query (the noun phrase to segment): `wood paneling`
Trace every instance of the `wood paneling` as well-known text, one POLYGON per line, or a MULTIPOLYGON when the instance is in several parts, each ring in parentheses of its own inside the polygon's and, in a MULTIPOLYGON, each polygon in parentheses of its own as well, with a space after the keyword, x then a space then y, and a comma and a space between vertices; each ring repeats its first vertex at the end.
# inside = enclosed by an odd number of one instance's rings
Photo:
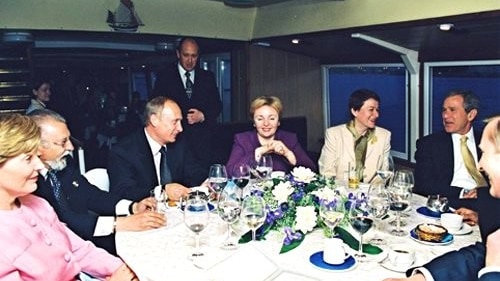
POLYGON ((322 144, 320 142, 324 135, 323 120, 322 87, 321 68, 318 60, 313 58, 257 46, 250 46, 248 50, 248 74, 247 78, 248 84, 248 103, 256 97, 264 95, 273 95, 278 97, 282 100, 284 108, 283 113, 283 117, 300 116, 306 116, 308 125, 308 150, 319 152, 322 144))

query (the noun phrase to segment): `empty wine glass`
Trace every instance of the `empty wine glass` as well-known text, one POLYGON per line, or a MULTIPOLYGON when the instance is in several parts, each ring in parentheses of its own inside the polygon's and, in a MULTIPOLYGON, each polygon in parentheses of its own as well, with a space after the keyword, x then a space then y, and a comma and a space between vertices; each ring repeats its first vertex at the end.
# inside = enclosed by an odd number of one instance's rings
POLYGON ((227 173, 225 165, 221 164, 214 164, 210 166, 208 178, 208 182, 210 187, 215 194, 215 199, 217 199, 219 194, 221 190, 223 190, 227 183, 228 179, 227 173))
POLYGON ((264 222, 266 218, 266 206, 265 202, 263 198, 257 195, 251 195, 246 197, 243 201, 241 209, 241 217, 243 221, 248 225, 252 232, 252 241, 256 241, 256 231, 264 222))
POLYGON ((200 240, 199 236, 201 231, 206 227, 209 221, 209 209, 207 203, 207 201, 198 196, 187 200, 184 210, 184 222, 189 229, 195 233, 195 252, 192 253, 191 258, 193 259, 204 255, 200 250, 200 240))
MULTIPOLYGON (((375 220, 375 228, 380 230, 384 218, 387 214, 389 210, 390 206, 390 197, 388 192, 385 186, 381 183, 377 184, 372 184, 369 189, 367 195, 367 206, 372 216, 375 220)), ((369 242, 376 245, 385 245, 386 241, 384 239, 374 236, 369 242)))
POLYGON ((367 261, 367 256, 363 252, 363 235, 372 227, 373 223, 373 219, 369 209, 367 203, 366 197, 362 194, 358 194, 355 200, 351 200, 348 216, 349 222, 353 229, 360 234, 359 245, 357 253, 355 255, 358 261, 362 262, 367 261))
POLYGON ((409 207, 412 194, 411 190, 409 189, 407 184, 399 184, 399 181, 393 181, 393 183, 388 187, 388 191, 390 196, 390 210, 396 211, 396 228, 390 231, 390 233, 396 236, 404 236, 408 234, 407 231, 401 229, 401 220, 400 216, 401 212, 409 207))
POLYGON ((257 162, 256 171, 258 175, 261 180, 265 180, 269 179, 271 174, 273 170, 273 163, 272 156, 268 154, 264 154, 259 158, 257 162))
POLYGON ((239 195, 235 191, 234 189, 225 188, 220 194, 217 206, 217 211, 219 216, 223 221, 227 223, 228 234, 222 246, 223 249, 233 249, 237 247, 237 243, 231 239, 231 235, 232 231, 230 225, 237 221, 240 215, 241 211, 241 203, 239 195))
POLYGON ((381 155, 379 156, 377 164, 377 170, 376 172, 379 177, 383 180, 384 184, 384 186, 387 186, 387 182, 390 180, 394 173, 394 162, 392 157, 389 153, 387 156, 381 155))
POLYGON ((345 207, 343 201, 339 197, 335 197, 331 200, 321 200, 319 210, 320 217, 322 218, 325 225, 329 227, 331 231, 330 233, 333 238, 334 234, 334 228, 343 220, 345 212, 345 207))

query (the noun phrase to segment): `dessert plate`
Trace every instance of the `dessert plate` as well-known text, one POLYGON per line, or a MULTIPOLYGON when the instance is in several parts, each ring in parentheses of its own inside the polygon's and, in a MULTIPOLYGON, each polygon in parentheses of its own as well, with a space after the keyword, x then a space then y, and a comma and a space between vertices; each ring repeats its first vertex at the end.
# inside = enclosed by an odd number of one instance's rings
POLYGON ((355 268, 357 264, 357 263, 356 259, 352 256, 348 256, 350 257, 346 258, 344 263, 337 265, 329 264, 323 261, 323 251, 319 251, 311 255, 309 259, 312 264, 318 268, 325 270, 337 272, 342 272, 351 270, 355 268))
POLYGON ((427 241, 419 239, 417 234, 415 228, 411 230, 410 234, 410 238, 420 243, 428 245, 446 245, 450 244, 454 241, 454 237, 452 234, 448 233, 444 236, 442 240, 438 242, 427 241))

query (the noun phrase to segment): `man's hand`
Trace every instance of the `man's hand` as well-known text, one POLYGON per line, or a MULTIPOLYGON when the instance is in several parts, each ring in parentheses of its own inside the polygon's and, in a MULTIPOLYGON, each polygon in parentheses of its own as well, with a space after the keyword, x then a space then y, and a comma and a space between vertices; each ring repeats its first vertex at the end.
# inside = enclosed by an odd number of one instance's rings
POLYGON ((125 264, 123 264, 110 276, 105 279, 107 281, 120 281, 127 280, 134 281, 138 280, 138 279, 133 271, 125 264))
POLYGON ((477 190, 475 187, 474 189, 468 190, 464 190, 463 194, 463 198, 468 199, 473 199, 477 198, 477 190))
POLYGON ((472 226, 476 225, 478 222, 478 216, 477 212, 474 211, 466 208, 460 208, 456 210, 455 213, 460 215, 463 216, 464 220, 464 222, 472 226))
POLYGON ((195 108, 190 108, 188 111, 187 117, 188 124, 193 124, 203 122, 205 119, 204 113, 195 108))
POLYGON ((184 197, 189 193, 190 189, 180 184, 176 183, 172 183, 170 184, 166 184, 164 188, 165 192, 166 190, 167 196, 169 201, 179 201, 181 197, 184 197))
POLYGON ((485 265, 488 266, 493 266, 500 267, 500 229, 497 229, 496 231, 488 235, 487 239, 486 248, 486 258, 485 265))
POLYGON ((133 209, 133 214, 138 214, 144 212, 148 210, 155 210, 156 208, 156 202, 154 198, 150 197, 146 197, 146 198, 138 202, 134 202, 133 204, 132 211, 133 209))
POLYGON ((408 278, 387 278, 382 281, 424 281, 426 280, 424 276, 422 274, 418 274, 418 273, 408 278))
POLYGON ((164 214, 151 211, 147 212, 143 212, 139 214, 136 214, 125 217, 117 217, 116 226, 116 231, 138 231, 154 229, 161 227, 166 225, 166 219, 164 214))

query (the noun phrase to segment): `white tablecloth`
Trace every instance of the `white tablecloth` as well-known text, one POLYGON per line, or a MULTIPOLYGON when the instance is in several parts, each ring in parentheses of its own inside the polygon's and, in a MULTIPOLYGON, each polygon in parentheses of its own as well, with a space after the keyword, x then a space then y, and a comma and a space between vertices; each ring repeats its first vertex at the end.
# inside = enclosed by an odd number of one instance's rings
MULTIPOLYGON (((363 236, 366 241, 375 235, 384 238, 389 242, 382 247, 384 252, 369 262, 358 263, 352 270, 342 272, 319 269, 308 261, 311 255, 322 250, 324 237, 321 230, 310 232, 300 246, 284 254, 279 254, 281 243, 278 236, 270 237, 265 241, 251 242, 240 246, 235 250, 223 250, 219 247, 226 236, 227 226, 215 213, 211 215, 210 225, 201 234, 201 249, 206 255, 193 262, 188 258, 194 249, 194 234, 184 225, 181 211, 175 208, 167 210, 168 226, 159 229, 141 232, 120 232, 116 234, 117 252, 123 259, 137 274, 141 281, 180 280, 199 280, 220 281, 233 280, 246 281, 275 280, 350 280, 381 280, 387 277, 403 277, 403 273, 388 270, 379 263, 387 253, 391 244, 405 244, 416 251, 416 261, 414 265, 421 265, 442 254, 474 243, 480 240, 480 234, 477 227, 473 227, 473 233, 466 235, 455 235, 452 243, 448 245, 426 245, 413 240, 409 237, 395 237, 384 231, 371 230, 363 236)), ((404 229, 409 230, 422 222, 436 222, 435 219, 425 217, 417 213, 416 209, 425 203, 425 198, 414 195, 412 209, 409 218, 405 218, 408 222, 404 229)), ((387 231, 392 226, 386 226, 387 231)))

